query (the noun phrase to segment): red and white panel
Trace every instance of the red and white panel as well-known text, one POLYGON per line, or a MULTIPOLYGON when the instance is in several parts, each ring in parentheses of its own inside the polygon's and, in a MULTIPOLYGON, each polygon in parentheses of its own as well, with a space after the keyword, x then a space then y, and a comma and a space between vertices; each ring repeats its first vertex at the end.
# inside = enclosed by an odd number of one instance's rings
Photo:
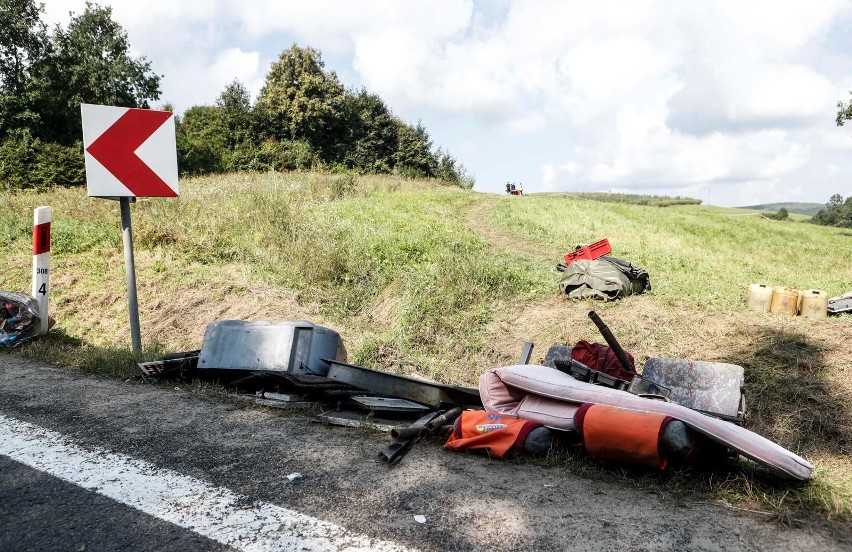
POLYGON ((81 109, 88 195, 95 197, 177 197, 179 190, 174 119, 172 112, 82 104, 81 109))

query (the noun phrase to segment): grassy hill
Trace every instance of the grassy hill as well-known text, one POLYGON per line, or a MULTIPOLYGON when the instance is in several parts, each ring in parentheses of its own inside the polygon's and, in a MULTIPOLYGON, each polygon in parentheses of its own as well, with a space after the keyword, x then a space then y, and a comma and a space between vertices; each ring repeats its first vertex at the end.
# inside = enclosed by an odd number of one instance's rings
POLYGON ((749 209, 751 210, 777 212, 781 207, 786 208, 789 213, 813 216, 819 211, 825 208, 825 204, 818 203, 798 202, 782 202, 778 203, 774 203, 739 207, 742 209, 749 209))
MULTIPOLYGON (((778 483, 757 469, 713 474, 680 470, 666 476, 602 468, 574 456, 552 460, 593 477, 613 477, 679 494, 687 492, 767 512, 784 521, 821 518, 849 527, 852 522, 852 387, 849 376, 850 316, 814 320, 751 312, 743 306, 748 285, 755 282, 827 291, 832 296, 852 289, 852 235, 848 230, 746 216, 739 210, 696 205, 657 207, 542 195, 522 197, 482 194, 427 182, 385 177, 280 173, 197 178, 182 181, 180 198, 143 200, 132 206, 144 359, 200 347, 206 324, 221 319, 307 319, 340 331, 353 362, 399 373, 474 386, 483 370, 515 362, 525 340, 537 343, 532 361, 541 361, 549 345, 603 340, 585 315, 594 308, 640 364, 651 355, 738 363, 746 368, 749 428, 807 457, 818 466, 813 481, 799 488, 778 483), (648 270, 653 292, 611 303, 573 302, 558 296, 556 264, 576 243, 588 243, 608 237, 616 255, 648 270)), ((0 290, 29 291, 32 209, 42 204, 54 207, 51 309, 57 324, 49 336, 23 347, 23 354, 121 376, 136 374, 130 344, 118 203, 85 197, 85 189, 62 189, 44 193, 0 193, 0 290)))

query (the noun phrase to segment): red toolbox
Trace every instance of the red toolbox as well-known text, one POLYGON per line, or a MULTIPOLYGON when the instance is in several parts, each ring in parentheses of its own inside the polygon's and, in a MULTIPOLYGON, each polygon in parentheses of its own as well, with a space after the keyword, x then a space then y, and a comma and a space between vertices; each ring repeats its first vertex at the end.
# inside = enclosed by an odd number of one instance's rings
POLYGON ((564 257, 567 265, 569 265, 576 260, 581 259, 585 259, 592 260, 612 252, 611 246, 606 237, 604 239, 566 254, 564 257))

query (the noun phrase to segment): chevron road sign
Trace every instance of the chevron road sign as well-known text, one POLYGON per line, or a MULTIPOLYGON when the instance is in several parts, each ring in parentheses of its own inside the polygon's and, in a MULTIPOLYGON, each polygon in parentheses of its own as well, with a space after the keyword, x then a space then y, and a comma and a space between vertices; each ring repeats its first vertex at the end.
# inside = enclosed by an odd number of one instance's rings
POLYGON ((82 104, 81 108, 88 196, 109 198, 162 197, 176 197, 179 191, 174 118, 172 112, 82 104))
POLYGON ((170 112, 85 104, 81 104, 85 165, 88 196, 119 200, 125 257, 130 329, 133 352, 141 351, 141 343, 131 222, 130 204, 138 197, 177 197, 179 192, 174 116, 170 112))

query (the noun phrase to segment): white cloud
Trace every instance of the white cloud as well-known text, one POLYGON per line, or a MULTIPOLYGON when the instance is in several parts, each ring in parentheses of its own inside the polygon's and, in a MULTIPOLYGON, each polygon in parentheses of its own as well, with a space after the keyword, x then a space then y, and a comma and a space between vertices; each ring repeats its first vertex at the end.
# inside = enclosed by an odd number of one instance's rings
POLYGON ((763 62, 724 68, 713 68, 700 63, 684 75, 686 83, 671 99, 668 122, 672 127, 687 133, 700 134, 714 131, 735 132, 765 128, 811 126, 829 115, 833 101, 833 87, 827 78, 804 66, 784 63, 763 62))
MULTIPOLYGON (((505 180, 523 180, 528 189, 638 189, 692 193, 713 189, 714 202, 740 203, 747 197, 792 195, 798 198, 844 192, 843 174, 850 174, 851 132, 833 127, 836 99, 848 99, 852 53, 828 42, 852 22, 852 5, 846 0, 781 1, 777 0, 698 0, 682 3, 653 0, 585 2, 556 0, 500 1, 444 0, 398 2, 393 0, 351 1, 235 0, 149 0, 113 0, 115 18, 127 29, 134 51, 146 55, 163 78, 163 97, 183 109, 197 103, 211 103, 226 84, 238 77, 256 94, 272 59, 294 42, 317 48, 343 72, 383 97, 391 108, 411 120, 423 119, 437 145, 455 146, 470 156, 459 159, 483 181, 480 189, 498 192, 505 180), (516 149, 502 149, 500 163, 484 144, 517 143, 516 149), (470 124, 451 124, 462 117, 470 124)), ((49 0, 47 9, 53 21, 64 21, 68 10, 83 11, 84 0, 49 0)))
POLYGON ((843 0, 811 0, 807 2, 792 0, 781 1, 775 0, 751 0, 747 2, 736 0, 721 0, 713 3, 718 4, 721 16, 729 25, 732 33, 736 40, 748 46, 747 54, 751 52, 776 52, 780 54, 788 53, 803 45, 825 29, 841 11, 849 9, 848 3, 843 0))
POLYGON ((799 144, 790 143, 785 133, 776 131, 760 131, 731 137, 717 133, 700 137, 678 135, 664 128, 654 127, 641 128, 637 126, 632 132, 623 132, 620 136, 630 138, 621 140, 621 148, 611 162, 605 154, 603 159, 587 164, 569 163, 557 169, 551 168, 547 174, 549 188, 568 187, 579 184, 621 185, 642 188, 660 188, 681 189, 696 185, 767 179, 774 179, 802 168, 809 158, 809 149, 799 144))
POLYGON ((443 41, 464 30, 472 12, 473 4, 472 0, 452 0, 414 1, 401 4, 393 0, 364 0, 357 3, 345 0, 327 0, 320 2, 303 2, 272 0, 260 0, 252 3, 251 9, 237 9, 233 13, 248 34, 257 38, 283 33, 293 36, 298 40, 334 54, 351 51, 356 35, 366 36, 391 30, 424 38, 443 41))
POLYGON ((607 104, 614 100, 623 101, 625 91, 638 90, 649 78, 664 77, 671 69, 674 61, 670 55, 651 44, 641 35, 633 34, 610 37, 606 39, 593 41, 587 40, 576 45, 563 57, 557 60, 560 74, 567 79, 573 92, 582 95, 585 99, 607 104))

